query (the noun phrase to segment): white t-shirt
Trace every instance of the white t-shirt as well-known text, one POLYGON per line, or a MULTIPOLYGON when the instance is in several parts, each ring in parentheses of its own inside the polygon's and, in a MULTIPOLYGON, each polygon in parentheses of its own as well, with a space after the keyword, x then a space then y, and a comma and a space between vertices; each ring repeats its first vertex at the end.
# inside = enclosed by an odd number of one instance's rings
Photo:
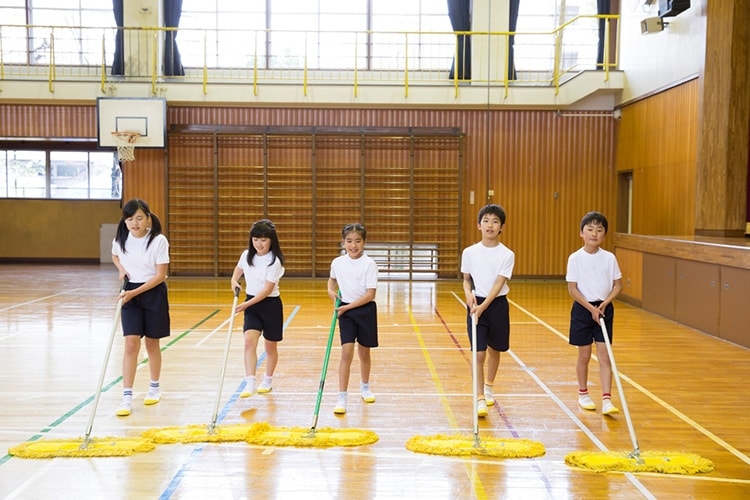
POLYGON ((336 279, 341 295, 341 301, 345 303, 352 303, 366 293, 367 289, 374 289, 377 287, 378 275, 377 263, 364 253, 359 258, 355 259, 350 258, 348 254, 337 257, 332 261, 331 266, 330 277, 336 279))
POLYGON ((169 255, 169 244, 167 238, 162 234, 157 235, 147 248, 149 237, 149 232, 143 238, 136 238, 130 233, 125 242, 125 252, 123 252, 117 240, 113 240, 112 249, 112 254, 118 257, 121 264, 127 273, 131 282, 136 283, 144 283, 156 275, 156 266, 159 264, 167 264, 170 262, 169 255))
POLYGON ((494 247, 488 247, 478 242, 464 249, 461 261, 461 272, 471 274, 477 297, 487 297, 498 275, 505 277, 506 281, 497 296, 507 295, 509 288, 507 281, 511 279, 514 266, 515 257, 514 252, 501 243, 494 247))
POLYGON ((623 278, 614 254, 601 248, 593 254, 589 253, 582 247, 568 257, 566 281, 576 283, 579 290, 588 302, 603 301, 612 290, 614 281, 623 278))
POLYGON ((246 294, 254 296, 261 292, 266 286, 266 282, 270 282, 274 283, 274 287, 269 296, 276 297, 280 296, 278 284, 285 271, 279 259, 275 259, 272 265, 270 265, 274 255, 270 252, 262 256, 256 254, 253 258, 253 266, 249 265, 247 261, 248 251, 246 248, 241 255, 237 265, 243 270, 246 283, 246 294))

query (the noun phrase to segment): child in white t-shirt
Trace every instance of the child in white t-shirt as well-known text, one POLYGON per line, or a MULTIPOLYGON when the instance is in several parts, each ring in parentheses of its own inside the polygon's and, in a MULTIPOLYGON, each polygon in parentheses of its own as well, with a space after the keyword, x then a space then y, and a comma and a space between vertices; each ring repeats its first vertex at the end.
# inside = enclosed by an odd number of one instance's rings
POLYGON ((571 312, 569 336, 569 343, 578 347, 576 370, 578 385, 578 404, 585 410, 595 410, 596 406, 588 393, 588 368, 592 352, 592 343, 596 344, 602 393, 602 414, 609 415, 619 412, 611 400, 612 368, 599 320, 602 316, 608 331, 610 343, 612 342, 614 309, 612 302, 622 289, 622 275, 614 254, 601 248, 608 229, 607 217, 598 212, 589 212, 582 219, 580 225, 580 236, 583 240, 583 246, 568 257, 566 279, 569 293, 574 300, 571 312))
POLYGON ((264 378, 257 387, 257 393, 269 393, 272 389, 273 376, 278 362, 278 344, 283 338, 283 306, 279 290, 279 282, 285 271, 284 264, 284 256, 280 247, 275 225, 269 220, 263 219, 255 222, 251 227, 248 248, 243 251, 232 275, 231 282, 232 291, 240 287, 239 280, 244 275, 246 286, 246 299, 236 307, 235 312, 244 312, 244 347, 245 385, 240 395, 241 398, 249 397, 256 392, 256 372, 258 361, 257 348, 261 334, 263 335, 266 355, 266 366, 264 378))

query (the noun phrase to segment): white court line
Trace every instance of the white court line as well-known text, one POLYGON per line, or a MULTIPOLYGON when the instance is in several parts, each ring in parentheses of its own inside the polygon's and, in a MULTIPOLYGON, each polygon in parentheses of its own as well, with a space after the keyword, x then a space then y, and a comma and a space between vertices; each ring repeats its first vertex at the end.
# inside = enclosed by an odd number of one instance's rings
MULTIPOLYGON (((722 439, 717 436, 704 427, 693 420, 652 393, 645 388, 620 372, 619 373, 620 378, 628 382, 635 388, 661 406, 707 437, 744 462, 750 465, 750 457, 741 452, 722 439)), ((569 340, 554 328, 519 305, 509 300, 508 301, 520 310, 534 319, 540 324, 566 341, 569 340)))
POLYGON ((0 309, 0 313, 32 304, 50 299, 56 297, 73 293, 82 290, 77 288, 55 294, 49 295, 42 297, 33 300, 20 303, 0 309))
POLYGON ((25 481, 14 490, 9 493, 5 498, 5 500, 9 500, 17 498, 24 493, 25 490, 31 485, 39 478, 47 473, 55 461, 49 460, 45 466, 38 468, 35 473, 27 478, 25 481))
POLYGON ((199 347, 205 342, 209 339, 217 332, 225 326, 229 322, 231 318, 227 318, 221 324, 211 331, 198 342, 195 346, 195 347, 199 347))
MULTIPOLYGON (((507 352, 514 360, 564 412, 599 449, 605 452, 610 451, 590 430, 553 392, 518 356, 509 349, 507 352)), ((630 472, 623 473, 633 485, 647 498, 656 500, 656 497, 630 472)), ((557 333, 553 328, 513 302, 507 301, 544 325, 552 331, 557 333)), ((455 292, 451 292, 454 297, 461 303, 464 310, 467 306, 455 292)))
MULTIPOLYGON (((39 302, 63 295, 70 294, 78 291, 82 289, 77 288, 55 294, 49 295, 32 300, 21 303, 16 304, 0 309, 0 313, 2 313, 14 309, 22 307, 39 302)), ((9 339, 18 335, 20 335, 20 331, 2 336, 0 336, 0 342, 9 339)))

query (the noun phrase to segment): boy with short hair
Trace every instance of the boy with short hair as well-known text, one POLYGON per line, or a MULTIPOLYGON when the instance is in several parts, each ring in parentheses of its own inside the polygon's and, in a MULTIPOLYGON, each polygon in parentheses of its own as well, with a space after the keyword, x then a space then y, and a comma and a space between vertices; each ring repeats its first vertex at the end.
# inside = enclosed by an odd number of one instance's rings
POLYGON ((569 293, 574 300, 571 312, 569 336, 569 343, 578 347, 576 370, 578 385, 578 403, 584 410, 595 410, 596 406, 588 393, 588 367, 592 353, 592 345, 595 341, 602 389, 602 414, 609 415, 620 412, 611 401, 612 368, 599 320, 603 316, 608 332, 610 343, 612 342, 614 309, 612 302, 622 289, 622 275, 614 254, 601 248, 608 229, 607 217, 598 212, 588 212, 580 221, 580 236, 583 241, 583 246, 568 257, 566 279, 569 293))
POLYGON ((487 417, 488 407, 495 404, 492 388, 499 366, 500 353, 509 350, 509 336, 510 330, 509 307, 506 295, 509 290, 507 282, 512 276, 515 258, 514 252, 498 241, 507 218, 503 208, 495 204, 488 204, 480 209, 478 216, 478 228, 481 234, 481 241, 464 249, 461 261, 461 269, 467 308, 467 324, 470 342, 472 337, 472 315, 476 314, 477 320, 476 350, 477 358, 475 379, 478 386, 473 391, 478 395, 477 412, 478 417, 487 417), (487 364, 486 375, 484 370, 485 360, 487 364))

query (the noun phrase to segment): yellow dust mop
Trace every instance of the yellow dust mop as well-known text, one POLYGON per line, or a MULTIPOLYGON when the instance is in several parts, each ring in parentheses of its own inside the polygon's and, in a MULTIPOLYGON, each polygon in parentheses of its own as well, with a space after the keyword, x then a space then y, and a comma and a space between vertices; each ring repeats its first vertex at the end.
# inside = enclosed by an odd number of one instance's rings
POLYGON ((667 452, 640 452, 638 444, 613 354, 604 318, 600 317, 600 324, 623 408, 633 447, 631 452, 574 452, 567 455, 564 461, 571 466, 601 472, 615 471, 620 472, 651 472, 673 474, 690 474, 711 472, 715 467, 711 461, 691 453, 667 452))
POLYGON ((472 318, 472 376, 473 418, 473 438, 469 439, 459 434, 446 435, 440 434, 429 436, 414 436, 407 441, 406 448, 415 452, 438 455, 455 456, 487 456, 503 458, 528 458, 541 456, 545 454, 545 447, 540 443, 526 439, 507 439, 492 437, 479 438, 478 421, 477 370, 477 353, 476 349, 477 327, 477 316, 473 313, 472 318))
POLYGON ((372 444, 378 441, 378 435, 371 431, 356 429, 317 428, 318 417, 332 345, 338 314, 337 309, 341 303, 338 298, 336 301, 326 348, 314 412, 312 425, 309 429, 302 427, 273 427, 266 423, 259 423, 253 424, 246 438, 248 443, 257 445, 272 446, 314 447, 358 446, 372 444))
POLYGON ((235 314, 240 288, 236 287, 235 289, 225 347, 223 362, 220 374, 216 399, 211 421, 208 425, 195 424, 179 427, 170 427, 155 429, 150 429, 144 432, 143 436, 149 438, 154 442, 167 444, 176 443, 223 442, 241 441, 245 439, 251 424, 237 424, 217 425, 219 407, 230 347, 235 314))
MULTIPOLYGON (((103 457, 128 456, 138 452, 148 452, 155 449, 155 445, 146 439, 137 437, 131 438, 110 437, 98 438, 91 438, 93 423, 97 410, 105 374, 119 321, 123 302, 121 297, 117 303, 116 309, 108 344, 103 362, 91 412, 84 437, 74 440, 47 440, 41 439, 27 442, 9 449, 8 454, 22 458, 90 457, 103 457)), ((129 281, 126 276, 120 288, 121 294, 129 281)))

